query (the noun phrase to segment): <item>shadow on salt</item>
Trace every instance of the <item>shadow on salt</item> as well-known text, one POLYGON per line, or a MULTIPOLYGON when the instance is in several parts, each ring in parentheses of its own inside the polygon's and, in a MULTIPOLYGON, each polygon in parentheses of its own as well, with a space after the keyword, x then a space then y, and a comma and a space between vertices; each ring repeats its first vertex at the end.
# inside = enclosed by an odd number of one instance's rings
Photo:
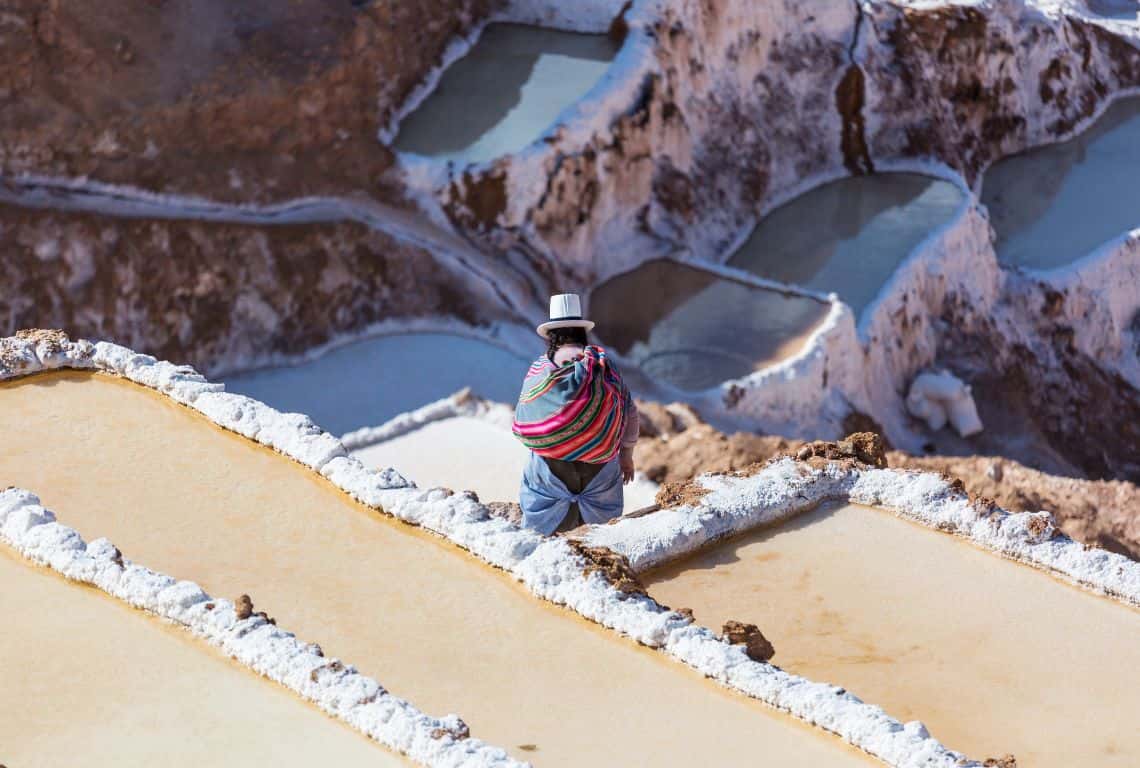
POLYGON ((1140 99, 1130 99, 1114 104, 1089 130, 1069 141, 1037 149, 997 162, 984 176, 981 201, 987 206, 997 236, 996 249, 999 262, 1008 266, 1051 269, 1077 261, 1107 241, 1140 225, 1140 208, 1136 203, 1140 190, 1140 99))
POLYGON ((473 163, 485 161, 520 150, 539 137, 557 118, 564 109, 584 96, 600 78, 616 55, 617 45, 607 36, 574 33, 515 24, 491 24, 485 30, 471 51, 445 70, 436 88, 417 109, 402 121, 394 145, 398 151, 473 163))
POLYGON ((952 219, 963 204, 964 194, 956 185, 931 177, 906 173, 883 173, 867 176, 845 178, 816 188, 769 213, 757 226, 749 238, 732 257, 729 264, 765 278, 838 295, 859 317, 897 268, 926 237, 952 219))
POLYGON ((226 390, 253 397, 279 410, 306 414, 325 429, 337 435, 380 423, 469 386, 479 396, 499 402, 514 403, 531 359, 529 348, 521 355, 489 342, 454 334, 440 333, 407 333, 372 338, 332 350, 315 359, 293 366, 272 368, 226 378, 226 390))
POLYGON ((650 377, 690 392, 704 390, 743 376, 797 354, 830 309, 823 301, 748 284, 695 267, 667 260, 652 260, 630 272, 609 279, 591 291, 589 311, 600 338, 650 377))

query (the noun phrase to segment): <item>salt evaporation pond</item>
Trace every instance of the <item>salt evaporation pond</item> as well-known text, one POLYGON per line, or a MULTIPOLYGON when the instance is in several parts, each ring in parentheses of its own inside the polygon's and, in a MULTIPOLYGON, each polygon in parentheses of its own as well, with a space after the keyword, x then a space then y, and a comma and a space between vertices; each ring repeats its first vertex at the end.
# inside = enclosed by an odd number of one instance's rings
POLYGON ((644 577, 652 596, 669 605, 690 607, 699 622, 714 627, 729 619, 756 623, 777 649, 772 662, 791 672, 841 685, 901 720, 921 720, 943 744, 977 758, 1013 753, 1021 765, 1048 768, 1087 766, 1110 768, 1140 765, 1140 731, 1135 724, 1140 701, 1140 612, 1065 584, 1044 573, 876 509, 850 506, 823 508, 730 541, 644 577))
POLYGON ((1087 4, 1090 10, 1104 17, 1123 20, 1136 20, 1140 13, 1140 4, 1135 0, 1088 0, 1087 4))
MULTIPOLYGON (((437 421, 393 439, 355 450, 352 454, 366 465, 377 468, 398 467, 401 473, 422 487, 446 487, 455 490, 474 490, 482 501, 518 501, 521 478, 530 454, 506 425, 470 417, 455 417, 437 421)), ((631 511, 652 505, 659 485, 639 476, 637 480, 624 486, 624 510, 631 511)))
POLYGON ((549 128, 564 109, 585 95, 606 71, 618 48, 608 36, 580 34, 515 24, 492 24, 484 31, 472 50, 445 70, 436 88, 422 104, 402 121, 394 145, 400 151, 469 162, 482 162, 522 149, 549 128))
POLYGON ((34 566, 0 543, 0 615, 4 616, 0 639, 0 757, 12 766, 127 766, 161 765, 170 768, 195 768, 206 765, 268 765, 297 768, 321 764, 344 766, 407 766, 412 764, 331 718, 282 687, 261 678, 193 636, 85 586, 70 582, 44 567, 34 566))
POLYGON ((761 754, 772 764, 793 767, 870 766, 876 762, 833 737, 704 679, 699 673, 539 599, 510 577, 441 539, 360 506, 314 472, 245 438, 222 430, 198 414, 142 387, 106 375, 56 372, 0 385, 0 456, 5 482, 36 490, 46 506, 87 536, 108 536, 130 558, 158 570, 200 583, 209 593, 232 598, 243 593, 299 637, 320 643, 326 655, 343 659, 428 713, 460 713, 475 735, 540 766, 653 765, 661 768, 734 764, 742 755, 761 754))
POLYGON ((838 295, 859 316, 906 257, 935 230, 950 221, 962 205, 965 196, 956 185, 930 177, 905 173, 884 173, 844 179, 818 187, 769 213, 729 261, 731 265, 769 279, 838 295))
POLYGON ((687 391, 700 391, 746 375, 797 353, 830 309, 825 302, 748 285, 695 267, 666 260, 655 260, 600 284, 590 295, 589 315, 597 322, 597 336, 633 362, 646 374, 687 391))
POLYGON ((1083 257, 1107 241, 1140 226, 1140 104, 1140 99, 1129 99, 1112 105, 1090 130, 1069 141, 1037 149, 997 162, 984 176, 981 201, 987 206, 997 238, 996 248, 999 261, 1005 265, 1047 269, 1062 266, 1083 257))
POLYGON ((329 351, 318 358, 300 364, 226 377, 226 390, 250 396, 282 411, 306 413, 325 429, 337 435, 362 427, 379 425, 393 417, 469 387, 480 397, 514 404, 531 359, 541 353, 541 340, 535 337, 535 349, 520 350, 518 354, 488 342, 452 334, 436 333, 410 333, 372 338, 329 351))

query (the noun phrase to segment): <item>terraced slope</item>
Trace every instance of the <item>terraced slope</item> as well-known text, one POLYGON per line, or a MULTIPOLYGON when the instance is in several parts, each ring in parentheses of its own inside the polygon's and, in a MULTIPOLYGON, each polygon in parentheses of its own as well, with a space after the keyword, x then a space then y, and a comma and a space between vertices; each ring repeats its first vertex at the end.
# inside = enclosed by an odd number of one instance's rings
POLYGON ((538 600, 504 576, 430 536, 364 510, 310 472, 235 435, 221 431, 197 415, 139 387, 104 376, 74 373, 37 376, 0 386, 0 429, 9 437, 0 448, 8 482, 38 490, 44 502, 84 534, 109 536, 127 555, 160 570, 194 580, 215 595, 252 594, 256 608, 267 611, 300 636, 320 641, 326 653, 347 659, 427 712, 460 712, 475 734, 540 765, 656 765, 725 764, 749 753, 786 766, 868 765, 872 761, 833 738, 717 687, 688 670, 538 600))

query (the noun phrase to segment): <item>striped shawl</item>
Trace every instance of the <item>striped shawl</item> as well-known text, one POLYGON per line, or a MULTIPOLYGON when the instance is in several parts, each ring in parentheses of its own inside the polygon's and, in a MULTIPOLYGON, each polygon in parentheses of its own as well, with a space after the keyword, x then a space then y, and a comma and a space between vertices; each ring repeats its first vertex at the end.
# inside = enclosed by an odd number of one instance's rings
POLYGON ((631 397, 618 371, 608 359, 603 347, 586 346, 582 358, 558 367, 545 355, 534 362, 527 373, 516 409, 513 432, 528 449, 543 457, 592 463, 606 463, 618 454, 631 397))

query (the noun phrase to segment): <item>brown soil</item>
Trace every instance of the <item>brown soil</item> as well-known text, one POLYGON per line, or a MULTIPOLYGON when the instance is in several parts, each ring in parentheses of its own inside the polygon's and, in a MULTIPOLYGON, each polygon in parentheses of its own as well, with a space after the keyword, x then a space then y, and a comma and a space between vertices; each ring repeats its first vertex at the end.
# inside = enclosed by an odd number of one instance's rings
POLYGON ((113 219, 84 214, 41 212, 0 206, 0 318, 0 336, 22 327, 61 327, 77 338, 106 338, 165 359, 189 362, 210 372, 240 359, 274 353, 294 354, 384 319, 420 316, 452 316, 468 324, 488 315, 488 307, 477 308, 460 288, 468 278, 455 275, 424 251, 401 244, 382 233, 354 223, 260 226, 157 220, 113 219))
POLYGON ((516 524, 521 524, 522 518, 521 506, 517 503, 513 502, 503 502, 491 501, 484 504, 491 516, 504 519, 516 524))
POLYGON ((673 480, 663 482, 655 497, 655 505, 657 509, 696 504, 701 499, 710 491, 692 480, 673 480))
POLYGON ((806 461, 812 458, 819 458, 831 461, 853 460, 861 464, 877 468, 884 468, 888 466, 883 439, 880 435, 868 432, 861 432, 850 435, 841 441, 813 441, 800 446, 794 453, 796 460, 806 461))
POLYGON ((1047 510, 1053 513, 1062 532, 1076 540, 1140 559, 1140 491, 1135 484, 1122 481, 1091 481, 1047 474, 1014 461, 997 457, 968 456, 962 457, 936 456, 918 457, 892 451, 888 456, 891 466, 937 471, 960 479, 971 494, 993 499, 1003 508, 1021 511, 1047 510))
POLYGON ((664 484, 687 481, 704 472, 731 472, 743 469, 756 461, 759 455, 765 458, 799 446, 798 442, 772 436, 764 436, 742 432, 727 435, 704 423, 691 407, 678 404, 666 406, 653 403, 638 403, 641 420, 641 438, 635 450, 636 465, 652 481, 664 484))
POLYGON ((725 640, 732 644, 745 646, 747 655, 755 661, 768 662, 775 654, 775 649, 756 625, 733 620, 729 620, 723 624, 722 634, 725 640))
POLYGON ((984 761, 983 765, 989 768, 1017 768, 1017 761, 1015 756, 1010 753, 998 758, 989 758, 984 761))
POLYGON ((202 193, 215 197, 250 200, 374 189, 392 154, 375 138, 404 98, 438 59, 448 42, 489 11, 489 0, 425 0, 414 3, 344 2, 332 4, 318 0, 231 2, 207 0, 192 5, 145 0, 112 0, 97 4, 35 0, 16 0, 5 5, 0 29, 0 174, 28 172, 133 184, 157 190, 202 193))
POLYGON ((646 591, 639 578, 624 556, 605 547, 588 546, 572 539, 566 539, 572 549, 586 560, 585 574, 598 573, 623 594, 630 595, 645 595, 646 591))
MULTIPOLYGON (((697 501, 707 491, 690 481, 702 473, 750 473, 763 467, 771 458, 785 454, 809 461, 855 460, 867 465, 918 469, 940 473, 959 481, 964 491, 980 499, 990 499, 1010 511, 1049 511, 1054 515, 1061 531, 1075 540, 1140 559, 1140 489, 1132 482, 1091 480, 1044 472, 1007 457, 970 455, 959 456, 943 455, 915 456, 898 451, 889 451, 877 435, 853 435, 845 441, 808 443, 776 436, 742 434, 727 436, 705 423, 688 406, 639 404, 642 421, 642 436, 634 455, 640 467, 650 468, 663 484, 657 500, 664 507, 697 501)), ((854 413, 846 424, 866 428, 874 422, 854 413)))
POLYGON ((248 618, 253 615, 253 604, 250 596, 246 594, 242 594, 235 602, 235 612, 238 620, 243 620, 248 618))

